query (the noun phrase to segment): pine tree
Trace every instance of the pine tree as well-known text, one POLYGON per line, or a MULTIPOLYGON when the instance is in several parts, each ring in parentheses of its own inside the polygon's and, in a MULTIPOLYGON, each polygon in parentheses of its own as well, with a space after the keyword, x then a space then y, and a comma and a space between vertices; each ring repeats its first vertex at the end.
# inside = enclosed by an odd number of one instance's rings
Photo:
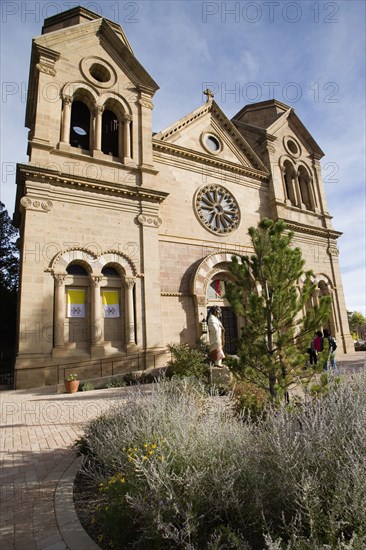
POLYGON ((286 231, 285 222, 264 219, 257 228, 251 227, 249 233, 255 253, 251 256, 233 257, 229 268, 234 278, 233 282, 227 284, 227 297, 238 315, 243 316, 245 323, 238 345, 239 360, 232 367, 236 374, 265 390, 272 401, 286 397, 288 388, 300 379, 305 383, 310 380, 314 373, 314 369, 306 364, 306 351, 315 331, 319 329, 327 318, 330 310, 330 297, 320 297, 319 307, 308 308, 304 315, 305 307, 316 287, 312 282, 312 271, 304 271, 304 262, 300 249, 292 246, 293 233, 286 231), (301 277, 303 281, 301 287, 297 286, 301 277))

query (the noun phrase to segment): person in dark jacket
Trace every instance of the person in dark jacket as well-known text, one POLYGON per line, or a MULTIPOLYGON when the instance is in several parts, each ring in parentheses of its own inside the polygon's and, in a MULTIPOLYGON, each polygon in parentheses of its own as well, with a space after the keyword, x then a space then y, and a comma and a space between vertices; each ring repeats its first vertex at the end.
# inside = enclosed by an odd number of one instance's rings
POLYGON ((324 349, 327 350, 327 359, 323 366, 323 370, 328 371, 331 367, 332 373, 338 374, 338 370, 337 368, 335 354, 335 350, 337 349, 337 345, 335 340, 328 329, 324 329, 324 349))

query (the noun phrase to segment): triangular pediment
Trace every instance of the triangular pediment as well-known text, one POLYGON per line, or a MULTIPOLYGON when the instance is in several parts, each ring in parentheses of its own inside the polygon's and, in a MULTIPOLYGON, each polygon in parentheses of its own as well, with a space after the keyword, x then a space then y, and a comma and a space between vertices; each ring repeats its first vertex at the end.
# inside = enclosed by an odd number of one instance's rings
POLYGON ((93 45, 100 45, 108 56, 117 64, 135 86, 137 86, 152 95, 160 88, 140 63, 135 56, 125 34, 119 25, 113 24, 104 18, 98 17, 98 18, 87 21, 41 35, 33 40, 32 60, 37 63, 40 52, 45 49, 62 54, 62 57, 67 58, 69 52, 75 54, 75 51, 80 52, 80 58, 88 55, 93 48, 93 45))
POLYGON ((301 142, 308 152, 316 155, 320 159, 324 154, 319 146, 310 133, 296 114, 293 108, 274 99, 258 103, 251 104, 246 106, 233 117, 233 122, 240 130, 244 136, 248 135, 248 140, 254 143, 261 143, 266 139, 273 142, 285 128, 290 130, 301 142))
POLYGON ((296 114, 293 108, 289 108, 286 112, 279 117, 274 123, 267 128, 268 133, 275 136, 282 129, 285 124, 301 142, 308 152, 314 154, 319 158, 323 157, 324 153, 310 133, 296 114))
POLYGON ((191 153, 214 158, 220 161, 238 165, 244 168, 268 173, 267 169, 260 159, 240 133, 213 100, 209 101, 164 130, 154 135, 154 140, 166 143, 185 151, 187 155, 191 153))

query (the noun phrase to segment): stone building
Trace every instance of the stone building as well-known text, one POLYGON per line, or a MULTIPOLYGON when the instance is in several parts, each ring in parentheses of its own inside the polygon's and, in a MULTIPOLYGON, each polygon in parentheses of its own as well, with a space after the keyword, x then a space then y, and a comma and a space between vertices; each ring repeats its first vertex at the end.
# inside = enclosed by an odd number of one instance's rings
POLYGON ((19 346, 15 369, 17 389, 57 383, 76 364, 87 377, 116 373, 128 368, 149 368, 166 362, 166 345, 171 342, 186 342, 193 345, 201 335, 201 323, 210 305, 219 304, 223 309, 227 336, 226 351, 231 352, 241 324, 225 300, 225 282, 229 277, 227 267, 232 255, 251 251, 247 230, 265 216, 284 220, 295 233, 295 244, 302 248, 307 267, 314 270, 317 289, 313 304, 321 294, 331 294, 334 300, 329 325, 343 352, 352 351, 338 259, 337 238, 326 203, 319 161, 324 154, 291 107, 274 100, 246 106, 229 121, 207 90, 207 102, 165 130, 152 134, 152 99, 159 86, 137 60, 121 26, 83 8, 75 8, 45 20, 41 35, 33 40, 26 117, 29 163, 18 165, 15 221, 20 229, 21 273, 19 316, 19 346))

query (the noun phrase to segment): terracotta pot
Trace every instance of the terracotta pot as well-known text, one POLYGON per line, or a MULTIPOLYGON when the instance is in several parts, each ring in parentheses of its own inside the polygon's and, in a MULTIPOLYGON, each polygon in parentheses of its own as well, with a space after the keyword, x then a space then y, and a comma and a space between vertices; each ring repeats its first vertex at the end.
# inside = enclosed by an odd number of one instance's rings
POLYGON ((76 380, 68 381, 66 380, 64 381, 65 385, 66 393, 76 393, 78 390, 80 382, 80 380, 76 380))

